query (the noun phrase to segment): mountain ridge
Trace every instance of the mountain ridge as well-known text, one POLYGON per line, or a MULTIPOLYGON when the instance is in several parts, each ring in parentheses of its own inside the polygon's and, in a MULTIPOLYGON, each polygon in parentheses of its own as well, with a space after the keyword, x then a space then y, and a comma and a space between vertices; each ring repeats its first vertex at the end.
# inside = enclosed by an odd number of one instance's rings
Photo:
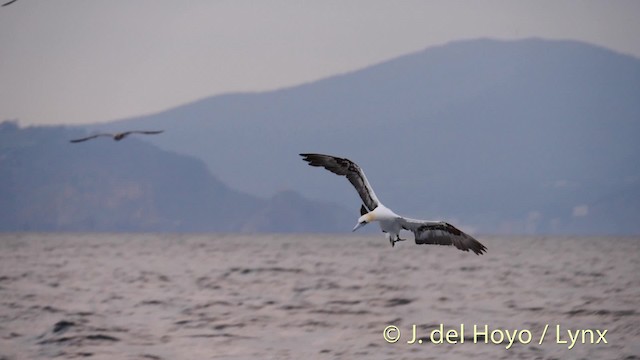
MULTIPOLYGON (((520 233, 559 232, 598 232, 598 226, 593 220, 584 227, 573 226, 572 208, 591 203, 623 186, 626 179, 640 177, 640 167, 634 159, 640 150, 634 135, 640 132, 640 106, 636 100, 640 94, 640 59, 595 46, 571 40, 498 40, 482 39, 449 43, 339 75, 273 91, 219 95, 151 115, 130 118, 87 128, 119 129, 123 127, 168 128, 173 135, 149 140, 158 146, 204 159, 209 168, 233 188, 261 196, 272 196, 274 189, 290 189, 315 199, 324 199, 355 209, 360 201, 347 181, 305 166, 296 155, 302 152, 316 152, 348 157, 365 170, 381 201, 399 213, 412 217, 454 219, 487 233, 504 227, 520 233), (531 218, 539 219, 532 227, 531 218)), ((628 222, 617 226, 623 231, 638 231, 638 227, 628 222)))
POLYGON ((349 212, 334 204, 309 200, 294 192, 285 194, 294 201, 282 202, 278 193, 272 198, 260 198, 235 191, 212 175, 201 160, 160 149, 132 136, 121 142, 103 138, 80 144, 70 144, 68 140, 85 135, 79 129, 62 127, 37 127, 19 128, 16 123, 6 122, 0 124, 0 198, 4 199, 0 211, 0 231, 69 231, 184 232, 291 232, 296 230, 331 232, 349 230, 349 212), (279 219, 282 213, 301 213, 296 219, 279 219), (304 215, 310 208, 315 218, 304 215), (287 221, 298 221, 302 224, 288 224, 287 221))

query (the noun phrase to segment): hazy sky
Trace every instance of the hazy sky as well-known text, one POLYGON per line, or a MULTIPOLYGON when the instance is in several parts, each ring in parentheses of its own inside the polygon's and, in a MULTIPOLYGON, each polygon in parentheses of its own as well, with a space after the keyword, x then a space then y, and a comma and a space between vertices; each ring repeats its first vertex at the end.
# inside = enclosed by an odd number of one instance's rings
POLYGON ((511 1, 382 1, 370 0, 270 1, 212 0, 21 0, 0 9, 0 120, 19 119, 22 125, 91 123, 156 112, 209 96, 228 92, 268 90, 297 84, 357 69, 385 60, 455 40, 483 37, 510 39, 532 37, 581 40, 640 57, 640 1, 511 1))

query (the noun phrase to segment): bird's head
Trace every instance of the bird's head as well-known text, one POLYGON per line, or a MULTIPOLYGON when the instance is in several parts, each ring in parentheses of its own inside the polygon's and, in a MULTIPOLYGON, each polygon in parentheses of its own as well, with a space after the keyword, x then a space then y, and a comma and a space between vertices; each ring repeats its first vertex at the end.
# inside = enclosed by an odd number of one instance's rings
POLYGON ((358 222, 352 231, 354 232, 358 229, 362 227, 375 219, 372 213, 368 213, 363 215, 358 219, 358 222))

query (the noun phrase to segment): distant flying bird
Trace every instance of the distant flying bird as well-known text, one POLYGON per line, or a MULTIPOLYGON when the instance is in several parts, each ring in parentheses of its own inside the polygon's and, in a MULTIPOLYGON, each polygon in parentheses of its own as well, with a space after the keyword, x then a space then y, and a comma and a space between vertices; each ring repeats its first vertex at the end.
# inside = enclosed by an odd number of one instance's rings
POLYGON ((93 135, 83 138, 78 139, 70 140, 71 143, 77 143, 82 142, 102 136, 111 137, 116 141, 119 141, 131 134, 137 133, 138 134, 145 134, 150 135, 155 134, 159 134, 163 132, 163 129, 158 131, 131 131, 116 133, 102 133, 93 135))
POLYGON ((363 202, 360 211, 361 215, 353 231, 373 221, 377 221, 393 247, 396 242, 407 240, 399 237, 400 230, 407 230, 413 232, 416 244, 452 245, 463 251, 471 251, 479 255, 486 251, 486 247, 475 239, 447 222, 439 221, 428 221, 406 218, 396 214, 385 206, 379 201, 361 168, 355 163, 348 159, 328 155, 304 153, 299 155, 312 166, 322 167, 338 175, 347 177, 360 196, 363 202))
POLYGON ((12 0, 8 2, 3 4, 2 6, 6 6, 11 4, 17 1, 18 0, 12 0))

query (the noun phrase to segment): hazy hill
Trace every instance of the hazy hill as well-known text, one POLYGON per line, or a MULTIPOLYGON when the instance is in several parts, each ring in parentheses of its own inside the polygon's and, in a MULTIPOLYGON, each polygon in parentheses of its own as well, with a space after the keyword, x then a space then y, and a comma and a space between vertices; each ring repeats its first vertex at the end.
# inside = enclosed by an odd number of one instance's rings
POLYGON ((457 42, 428 49, 360 70, 307 84, 275 91, 215 96, 159 113, 105 124, 98 128, 164 128, 171 132, 151 140, 161 147, 201 158, 220 179, 237 190, 268 197, 277 189, 290 189, 316 199, 334 201, 357 210, 359 200, 347 182, 321 170, 307 167, 296 155, 301 152, 320 152, 346 156, 358 162, 365 170, 383 203, 412 217, 444 217, 485 232, 538 233, 542 232, 615 233, 640 232, 639 220, 628 221, 629 213, 638 214, 638 202, 608 201, 609 193, 625 198, 636 198, 640 173, 640 100, 640 59, 579 42, 530 39, 518 41, 477 40, 457 42), (607 210, 605 220, 593 216, 592 206, 607 210))
POLYGON ((260 232, 327 231, 348 231, 353 221, 348 212, 334 205, 307 200, 296 194, 277 195, 270 200, 244 194, 231 189, 211 174, 201 160, 159 149, 132 136, 118 143, 106 138, 71 145, 67 140, 84 135, 83 131, 59 127, 33 127, 20 129, 13 122, 0 123, 0 231, 30 230, 51 231, 177 231, 260 232), (290 220, 300 223, 289 224, 280 218, 278 214, 298 214, 290 220), (291 198, 296 201, 282 201, 281 196, 291 198))

